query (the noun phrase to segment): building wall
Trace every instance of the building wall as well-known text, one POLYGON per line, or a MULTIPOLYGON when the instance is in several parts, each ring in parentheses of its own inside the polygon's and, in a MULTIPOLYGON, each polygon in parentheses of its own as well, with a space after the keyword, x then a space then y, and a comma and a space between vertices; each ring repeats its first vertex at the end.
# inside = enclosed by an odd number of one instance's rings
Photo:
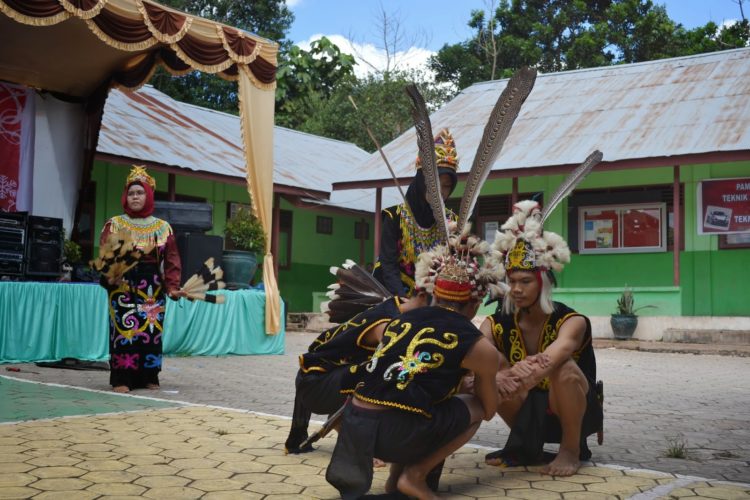
MULTIPOLYGON (((360 240, 354 239, 355 223, 364 219, 360 214, 348 215, 317 208, 297 208, 282 199, 281 210, 293 210, 292 220, 291 265, 288 269, 279 269, 279 286, 282 296, 287 302, 288 310, 292 312, 316 312, 321 298, 314 298, 314 292, 321 293, 326 291, 328 285, 334 281, 329 270, 331 266, 340 266, 347 258, 360 263, 360 240), (319 234, 316 230, 317 219, 319 215, 333 218, 332 234, 319 234)), ((368 225, 368 238, 364 243, 365 264, 372 263, 373 257, 373 220, 371 216, 365 218, 368 225)))
MULTIPOLYGON (((573 253, 570 264, 558 276, 558 289, 555 297, 589 315, 608 315, 615 311, 616 301, 626 284, 633 289, 637 307, 645 305, 657 306, 637 311, 642 316, 750 316, 750 249, 719 249, 718 235, 698 235, 697 230, 697 185, 702 179, 743 177, 750 177, 750 162, 680 167, 680 181, 684 187, 684 250, 680 252, 680 286, 673 286, 673 251, 653 253, 592 254, 573 253)), ((673 168, 636 169, 591 173, 578 188, 587 189, 669 184, 673 183, 673 168)), ((565 176, 536 176, 519 178, 519 193, 543 191, 545 201, 552 195, 565 176)), ((565 200, 555 211, 545 225, 546 229, 559 233, 569 240, 578 236, 568 234, 568 204, 565 200)), ((510 180, 490 180, 482 191, 482 195, 510 193, 510 180)))
MULTIPOLYGON (((362 220, 362 215, 344 215, 336 211, 321 209, 299 208, 282 199, 281 209, 292 211, 292 238, 291 265, 289 269, 281 269, 279 273, 279 289, 289 312, 307 312, 313 310, 313 295, 324 291, 333 280, 329 270, 330 266, 339 265, 348 258, 356 261, 360 261, 360 242, 354 238, 354 223, 362 220), (316 233, 316 218, 319 214, 333 218, 333 234, 325 235, 316 233)), ((178 175, 175 180, 176 194, 204 198, 213 205, 213 229, 206 233, 223 236, 227 215, 227 202, 250 203, 250 198, 244 186, 204 180, 178 175)), ((130 167, 122 165, 96 161, 91 178, 96 184, 96 209, 94 231, 98 234, 107 219, 123 212, 120 199, 130 167)), ((373 250, 372 236, 373 228, 373 218, 368 216, 369 234, 364 246, 366 264, 372 262, 373 250)), ((168 183, 168 174, 151 171, 157 183, 157 191, 166 191, 168 183)), ((255 277, 260 280, 260 271, 255 277)))

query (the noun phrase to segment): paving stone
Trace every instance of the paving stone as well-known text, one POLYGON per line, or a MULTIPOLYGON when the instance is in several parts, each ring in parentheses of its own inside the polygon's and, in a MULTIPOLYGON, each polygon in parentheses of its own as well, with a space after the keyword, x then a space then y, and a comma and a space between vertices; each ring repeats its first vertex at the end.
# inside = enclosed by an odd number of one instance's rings
POLYGON ((20 487, 25 486, 39 479, 32 475, 19 472, 9 472, 7 473, 0 473, 0 488, 11 487, 20 487))
POLYGON ((148 489, 139 485, 122 482, 103 482, 98 484, 95 484, 87 488, 87 491, 102 495, 129 496, 140 496, 148 489))
POLYGON ((87 473, 87 471, 77 467, 57 466, 51 466, 49 467, 40 467, 32 471, 32 474, 37 477, 45 479, 50 478, 68 478, 79 477, 87 473))
POLYGON ((219 491, 206 493, 201 499, 204 500, 259 500, 268 497, 255 493, 243 490, 228 490, 226 491, 219 491))
POLYGON ((139 477, 139 476, 133 473, 122 470, 104 470, 100 471, 93 471, 81 476, 81 479, 87 480, 96 483, 128 483, 133 481, 139 477))
POLYGON ((300 486, 286 483, 274 482, 276 483, 258 483, 250 484, 245 487, 246 490, 266 495, 279 494, 298 494, 304 489, 300 486))
POLYGON ((97 498, 101 498, 101 496, 97 493, 89 491, 74 490, 72 491, 48 491, 38 494, 33 497, 36 500, 69 500, 73 499, 78 500, 87 500, 97 498))
POLYGON ((36 489, 25 487, 4 487, 0 489, 0 499, 17 499, 30 498, 41 491, 36 489))
POLYGON ((145 477, 141 477, 133 483, 149 488, 179 487, 188 485, 192 480, 184 477, 176 476, 149 476, 145 477))
POLYGON ((158 487, 147 490, 142 496, 158 500, 167 499, 182 500, 197 499, 202 497, 206 493, 203 491, 188 487, 158 487))
POLYGON ((28 486, 39 490, 50 491, 61 491, 65 490, 72 491, 85 489, 92 484, 92 482, 76 478, 55 478, 53 479, 42 479, 31 484, 28 486))

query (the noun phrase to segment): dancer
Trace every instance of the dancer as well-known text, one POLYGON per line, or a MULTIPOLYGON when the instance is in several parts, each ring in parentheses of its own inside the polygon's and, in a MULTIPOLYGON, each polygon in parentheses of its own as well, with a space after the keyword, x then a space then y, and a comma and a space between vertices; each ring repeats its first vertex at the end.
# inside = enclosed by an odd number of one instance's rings
POLYGON ((138 388, 159 389, 159 374, 162 364, 162 335, 166 296, 176 299, 186 294, 180 287, 181 263, 172 229, 166 221, 153 217, 155 180, 146 171, 144 167, 134 166, 127 178, 121 201, 125 213, 111 218, 104 224, 100 239, 100 249, 106 248, 110 239, 122 238, 131 240, 140 257, 136 265, 121 276, 104 278, 100 281, 108 293, 109 323, 110 383, 115 392, 125 393, 138 388))

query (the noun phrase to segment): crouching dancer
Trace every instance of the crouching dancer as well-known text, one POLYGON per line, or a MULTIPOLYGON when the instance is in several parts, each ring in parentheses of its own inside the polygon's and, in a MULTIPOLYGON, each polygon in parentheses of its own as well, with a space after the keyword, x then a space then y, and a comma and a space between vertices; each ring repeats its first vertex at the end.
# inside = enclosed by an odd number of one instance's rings
POLYGON ((327 480, 338 489, 344 499, 359 498, 371 487, 373 455, 392 464, 386 485, 386 493, 398 492, 421 499, 435 498, 443 460, 473 437, 482 420, 491 420, 497 408, 498 396, 495 377, 499 363, 499 353, 471 322, 488 287, 499 278, 489 266, 480 268, 476 256, 480 254, 476 246, 488 251, 488 244, 468 246, 461 251, 444 246, 420 256, 416 274, 418 287, 433 294, 432 305, 401 314, 387 326, 380 345, 364 369, 350 403, 345 410, 335 449, 326 474, 327 480), (456 394, 463 377, 469 371, 475 372, 474 395, 456 394))
POLYGON ((502 255, 509 288, 503 302, 503 309, 487 318, 481 326, 482 333, 494 343, 501 354, 502 364, 497 376, 500 399, 498 413, 512 430, 503 449, 486 455, 486 463, 493 465, 531 465, 546 461, 543 452, 544 443, 560 443, 559 451, 553 460, 542 468, 543 473, 559 476, 568 476, 576 473, 582 460, 590 459, 591 453, 586 442, 587 436, 602 429, 603 416, 601 404, 597 397, 596 366, 589 319, 560 302, 553 302, 551 297, 554 279, 551 269, 560 271, 569 258, 568 244, 557 234, 543 230, 538 216, 540 207, 533 201, 524 201, 514 205, 514 214, 502 227, 493 244, 502 255))
POLYGON ((428 296, 423 292, 408 299, 392 297, 378 305, 370 308, 345 322, 322 332, 309 347, 307 352, 299 356, 300 369, 297 374, 295 384, 296 389, 292 423, 289 435, 285 443, 285 448, 288 453, 302 453, 312 451, 312 446, 299 447, 308 437, 308 425, 312 413, 329 415, 335 413, 345 402, 347 393, 351 393, 356 383, 356 366, 369 360, 380 341, 386 325, 395 317, 401 313, 427 304, 428 296))

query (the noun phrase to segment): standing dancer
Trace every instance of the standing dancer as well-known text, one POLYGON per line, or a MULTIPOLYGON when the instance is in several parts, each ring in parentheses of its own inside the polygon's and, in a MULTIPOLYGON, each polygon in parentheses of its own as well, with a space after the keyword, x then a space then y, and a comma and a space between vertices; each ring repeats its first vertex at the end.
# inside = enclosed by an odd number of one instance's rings
MULTIPOLYGON (((392 294, 409 297, 414 291, 414 270, 417 257, 422 252, 432 250, 440 241, 440 229, 427 198, 427 192, 421 158, 417 156, 416 165, 417 172, 407 190, 404 203, 384 209, 382 213, 382 225, 380 239, 380 254, 373 271, 374 275, 392 294)), ((441 195, 444 200, 448 198, 455 188, 457 181, 456 173, 459 163, 453 138, 447 129, 442 129, 434 139, 434 148, 437 163, 441 195)), ((453 218, 452 211, 446 210, 441 218, 453 218)))
POLYGON ((106 222, 101 232, 100 249, 106 248, 109 239, 123 235, 132 240, 136 249, 144 253, 136 265, 122 276, 111 278, 102 277, 101 284, 107 289, 109 313, 110 382, 114 391, 122 393, 138 388, 159 389, 159 374, 162 364, 162 335, 166 296, 176 299, 186 294, 180 287, 181 263, 172 229, 166 221, 153 217, 155 180, 142 167, 134 166, 127 178, 121 201, 125 214, 113 217, 106 222))

